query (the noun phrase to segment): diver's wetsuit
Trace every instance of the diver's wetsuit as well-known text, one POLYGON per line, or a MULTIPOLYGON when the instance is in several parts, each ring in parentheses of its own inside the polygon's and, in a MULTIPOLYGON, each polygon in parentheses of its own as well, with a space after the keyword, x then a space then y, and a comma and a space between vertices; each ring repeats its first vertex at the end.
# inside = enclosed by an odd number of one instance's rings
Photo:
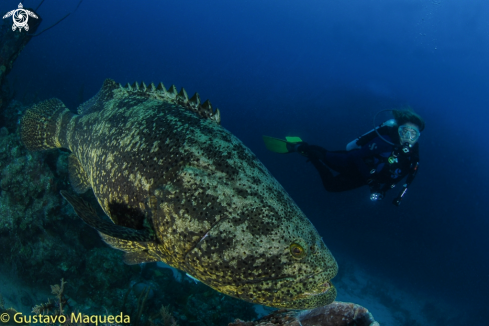
MULTIPOLYGON (((319 172, 323 184, 326 190, 332 192, 339 192, 354 189, 368 184, 372 192, 383 193, 392 188, 409 173, 407 184, 411 183, 416 173, 419 160, 419 144, 415 144, 409 149, 409 153, 404 153, 400 145, 393 146, 383 141, 374 130, 358 138, 356 142, 357 148, 349 151, 328 151, 319 146, 303 144, 297 150, 307 157, 319 172), (330 169, 337 171, 338 175, 333 175, 330 169)), ((380 126, 377 130, 385 139, 395 144, 399 144, 400 140, 396 126, 380 126)))

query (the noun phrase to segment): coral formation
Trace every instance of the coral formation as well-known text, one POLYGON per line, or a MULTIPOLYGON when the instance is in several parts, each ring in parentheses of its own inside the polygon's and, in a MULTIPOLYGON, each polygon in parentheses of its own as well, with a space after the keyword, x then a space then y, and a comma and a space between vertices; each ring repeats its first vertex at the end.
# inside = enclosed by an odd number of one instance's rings
MULTIPOLYGON (((150 286, 136 296, 134 292, 129 289, 123 297, 122 307, 116 308, 99 310, 95 312, 87 306, 79 304, 65 293, 67 282, 61 279, 60 283, 51 286, 51 293, 55 296, 46 302, 35 305, 32 309, 32 314, 36 316, 40 315, 51 320, 57 320, 65 326, 87 324, 84 322, 79 324, 80 319, 84 320, 95 315, 101 316, 102 321, 109 316, 123 315, 124 320, 130 320, 131 326, 159 326, 224 325, 233 320, 232 315, 238 314, 246 318, 253 318, 257 316, 252 311, 252 306, 242 301, 227 297, 202 285, 207 291, 203 293, 193 291, 196 284, 184 284, 176 284, 172 291, 157 294, 161 298, 157 300, 149 300, 150 286), (209 300, 207 305, 190 299, 195 295, 200 295, 209 300), (217 309, 213 304, 220 304, 217 309), (67 322, 60 322, 65 318, 67 322), (184 290, 189 287, 191 291, 184 290), (180 292, 179 296, 173 295, 180 292), (186 305, 180 305, 180 301, 186 305), (197 307, 192 305, 199 303, 197 307), (179 287, 180 291, 175 288, 179 287)), ((0 295, 0 313, 8 313, 12 318, 17 311, 13 308, 5 309, 0 295)), ((173 277, 171 271, 165 275, 173 277)))
POLYGON ((285 310, 280 310, 253 322, 245 322, 237 319, 234 323, 230 323, 229 326, 273 326, 277 325, 300 326, 379 326, 367 309, 356 304, 335 301, 331 304, 297 314, 297 312, 285 310))

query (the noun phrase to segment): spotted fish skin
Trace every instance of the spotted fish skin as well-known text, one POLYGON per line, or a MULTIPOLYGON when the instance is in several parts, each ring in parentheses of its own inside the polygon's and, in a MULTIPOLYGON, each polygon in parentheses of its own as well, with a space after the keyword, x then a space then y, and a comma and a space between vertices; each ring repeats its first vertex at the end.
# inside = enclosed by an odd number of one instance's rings
POLYGON ((135 83, 124 87, 107 79, 98 94, 78 108, 78 114, 71 113, 61 101, 54 99, 39 103, 27 111, 21 122, 21 136, 28 149, 66 148, 72 151, 70 175, 78 193, 91 187, 103 210, 117 225, 138 230, 150 229, 156 239, 152 241, 135 241, 101 233, 102 238, 113 247, 126 252, 126 262, 131 263, 161 261, 182 270, 222 293, 248 301, 274 307, 300 309, 312 308, 330 303, 335 299, 336 291, 330 280, 337 274, 337 263, 314 227, 282 187, 249 149, 238 139, 220 125, 220 112, 213 110, 209 102, 201 104, 197 93, 190 100, 185 91, 177 92, 174 86, 167 90, 161 83, 158 87, 135 83))

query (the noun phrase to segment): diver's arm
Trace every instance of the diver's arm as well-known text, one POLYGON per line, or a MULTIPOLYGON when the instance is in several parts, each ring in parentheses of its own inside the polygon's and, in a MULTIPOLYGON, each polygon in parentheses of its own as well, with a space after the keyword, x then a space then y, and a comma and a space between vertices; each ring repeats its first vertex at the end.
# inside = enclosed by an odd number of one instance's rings
POLYGON ((403 186, 401 191, 397 197, 393 200, 393 204, 397 206, 399 206, 403 197, 407 191, 408 188, 410 184, 411 184, 415 177, 416 176, 419 164, 419 161, 417 161, 414 166, 414 167, 407 177, 406 183, 403 186))

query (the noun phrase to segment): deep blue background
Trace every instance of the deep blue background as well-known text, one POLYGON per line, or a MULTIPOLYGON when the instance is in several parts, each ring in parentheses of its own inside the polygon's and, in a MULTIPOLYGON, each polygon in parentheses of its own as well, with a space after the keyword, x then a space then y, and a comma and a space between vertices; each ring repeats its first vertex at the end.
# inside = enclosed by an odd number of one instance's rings
MULTIPOLYGON (((488 156, 489 2, 481 0, 448 1, 402 0, 297 1, 284 0, 228 1, 116 1, 84 0, 79 9, 59 25, 32 40, 20 56, 9 78, 20 99, 58 97, 73 109, 78 105, 82 86, 85 100, 97 92, 105 78, 109 77, 123 84, 135 81, 156 82, 185 87, 190 96, 196 91, 222 110, 222 124, 252 149, 284 186, 316 226, 339 261, 350 259, 422 296, 430 292, 462 305, 488 304, 489 288, 488 156), (390 204, 394 193, 381 203, 369 203, 367 188, 339 194, 325 193, 313 167, 298 155, 280 155, 268 152, 260 141, 263 134, 279 137, 293 135, 333 150, 342 149, 350 141, 370 129, 375 111, 408 104, 426 119, 426 129, 420 138, 421 158, 420 171, 400 208, 390 204)), ((76 8, 78 0, 46 1, 37 11, 44 19, 41 30, 76 8)), ((1 13, 16 8, 18 0, 2 0, 0 4, 1 13)), ((24 1, 24 7, 36 7, 39 1, 24 1)))

